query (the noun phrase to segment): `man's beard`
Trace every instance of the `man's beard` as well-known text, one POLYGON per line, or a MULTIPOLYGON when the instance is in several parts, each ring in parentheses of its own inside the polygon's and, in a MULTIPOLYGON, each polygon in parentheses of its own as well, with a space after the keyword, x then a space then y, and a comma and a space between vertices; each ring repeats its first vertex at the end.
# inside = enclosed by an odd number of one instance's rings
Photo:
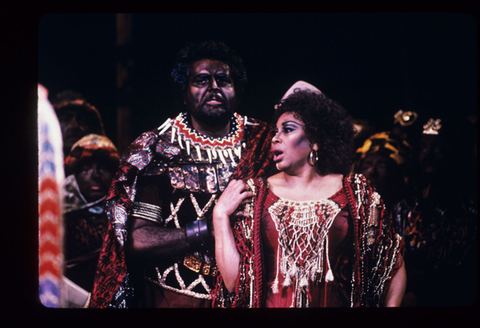
POLYGON ((222 108, 221 110, 213 112, 209 110, 204 110, 199 108, 196 110, 190 112, 191 116, 197 121, 203 125, 214 127, 223 127, 228 124, 231 118, 234 110, 228 107, 226 108, 222 108))

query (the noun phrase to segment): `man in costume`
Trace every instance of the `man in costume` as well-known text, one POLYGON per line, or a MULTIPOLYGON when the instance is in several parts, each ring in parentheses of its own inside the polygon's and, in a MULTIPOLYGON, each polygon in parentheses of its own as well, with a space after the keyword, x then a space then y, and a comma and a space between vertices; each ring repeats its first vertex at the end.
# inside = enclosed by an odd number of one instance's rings
POLYGON ((211 235, 211 213, 218 195, 223 191, 231 177, 250 176, 262 172, 266 167, 271 128, 266 124, 251 118, 240 116, 236 111, 246 80, 246 71, 240 58, 222 42, 209 41, 196 44, 190 44, 179 54, 172 72, 173 79, 181 87, 186 111, 167 121, 155 130, 144 133, 132 143, 120 161, 120 166, 106 199, 106 210, 110 221, 100 256, 90 304, 92 308, 159 307, 208 307, 211 303, 211 293, 217 273, 211 235), (243 168, 235 172, 236 167, 243 168))
POLYGON ((88 103, 82 95, 72 91, 66 90, 56 95, 52 102, 60 124, 62 133, 64 158, 67 157, 73 145, 84 136, 91 134, 106 135, 100 113, 94 106, 88 103))
MULTIPOLYGON (((409 176, 412 159, 412 149, 408 142, 389 131, 383 131, 370 136, 361 147, 356 150, 356 159, 353 169, 354 173, 358 173, 365 176, 380 195, 381 195, 387 209, 391 212, 395 204, 399 202, 407 197, 407 183, 409 176)), ((394 222, 396 232, 403 236, 403 224, 400 222, 394 222)))
POLYGON ((393 207, 393 217, 401 224, 405 246, 405 258, 409 275, 409 282, 406 292, 406 306, 469 306, 475 302, 477 295, 475 285, 476 279, 478 211, 476 170, 477 166, 473 149, 476 138, 476 128, 463 118, 451 119, 430 118, 424 125, 417 155, 419 167, 411 181, 411 190, 407 197, 393 207))
POLYGON ((107 219, 103 204, 105 198, 118 167, 119 157, 116 147, 107 137, 95 134, 89 134, 74 144, 70 153, 65 160, 65 170, 68 175, 64 183, 64 205, 63 210, 65 230, 64 255, 65 261, 64 274, 69 285, 75 284, 74 290, 78 292, 70 295, 70 291, 67 299, 69 307, 83 306, 87 300, 88 294, 92 289, 94 275, 107 224, 107 219), (81 299, 77 301, 77 295, 84 295, 81 299))

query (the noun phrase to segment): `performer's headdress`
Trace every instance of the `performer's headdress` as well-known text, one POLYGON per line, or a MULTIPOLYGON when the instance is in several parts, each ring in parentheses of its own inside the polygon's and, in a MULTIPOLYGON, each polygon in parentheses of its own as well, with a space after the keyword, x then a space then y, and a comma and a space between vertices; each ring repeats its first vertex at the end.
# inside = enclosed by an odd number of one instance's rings
POLYGON ((367 154, 372 153, 382 153, 394 160, 398 165, 403 164, 407 158, 411 155, 411 147, 406 140, 402 140, 399 138, 395 138, 388 132, 381 132, 375 134, 370 137, 364 142, 363 146, 357 149, 356 154, 360 155, 360 159, 365 158, 367 154))
POLYGON ((310 91, 316 93, 322 94, 322 92, 317 88, 311 84, 301 80, 299 80, 290 87, 281 99, 280 104, 275 105, 275 109, 277 109, 279 105, 280 106, 282 101, 289 97, 292 94, 297 91, 306 91, 304 90, 310 91))
POLYGON ((399 110, 394 116, 394 124, 399 124, 402 126, 409 126, 413 124, 417 119, 418 118, 418 114, 416 112, 399 110))
POLYGON ((427 123, 423 126, 423 134, 432 135, 438 135, 440 130, 442 126, 441 121, 441 119, 437 119, 435 120, 432 118, 430 118, 427 123))
POLYGON ((73 173, 80 162, 93 156, 98 156, 106 160, 118 165, 119 157, 117 149, 110 139, 105 136, 94 134, 89 134, 78 141, 72 146, 71 151, 65 160, 65 167, 69 174, 73 173))
POLYGON ((90 120, 90 123, 92 128, 92 132, 101 135, 105 135, 104 125, 101 117, 100 113, 97 108, 89 103, 83 99, 65 99, 65 100, 52 104, 58 116, 62 111, 71 110, 83 113, 87 115, 90 120))

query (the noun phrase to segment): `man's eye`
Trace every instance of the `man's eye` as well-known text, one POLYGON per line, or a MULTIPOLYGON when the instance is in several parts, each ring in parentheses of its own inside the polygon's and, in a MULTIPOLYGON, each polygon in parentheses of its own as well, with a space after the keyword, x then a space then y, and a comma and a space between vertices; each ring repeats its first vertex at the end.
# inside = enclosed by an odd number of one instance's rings
POLYGON ((221 77, 217 79, 217 83, 223 86, 227 85, 231 83, 231 80, 227 77, 221 77))
POLYGON ((197 85, 198 84, 202 85, 208 82, 209 81, 209 77, 208 76, 200 75, 201 76, 197 76, 194 81, 197 85))

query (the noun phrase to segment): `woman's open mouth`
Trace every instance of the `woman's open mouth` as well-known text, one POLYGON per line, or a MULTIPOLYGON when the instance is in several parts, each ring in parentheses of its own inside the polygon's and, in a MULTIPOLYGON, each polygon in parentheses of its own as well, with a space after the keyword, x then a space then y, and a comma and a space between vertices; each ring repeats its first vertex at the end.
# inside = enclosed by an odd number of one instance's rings
POLYGON ((283 156, 283 151, 276 149, 272 149, 271 151, 273 154, 273 161, 276 162, 280 160, 283 156))

